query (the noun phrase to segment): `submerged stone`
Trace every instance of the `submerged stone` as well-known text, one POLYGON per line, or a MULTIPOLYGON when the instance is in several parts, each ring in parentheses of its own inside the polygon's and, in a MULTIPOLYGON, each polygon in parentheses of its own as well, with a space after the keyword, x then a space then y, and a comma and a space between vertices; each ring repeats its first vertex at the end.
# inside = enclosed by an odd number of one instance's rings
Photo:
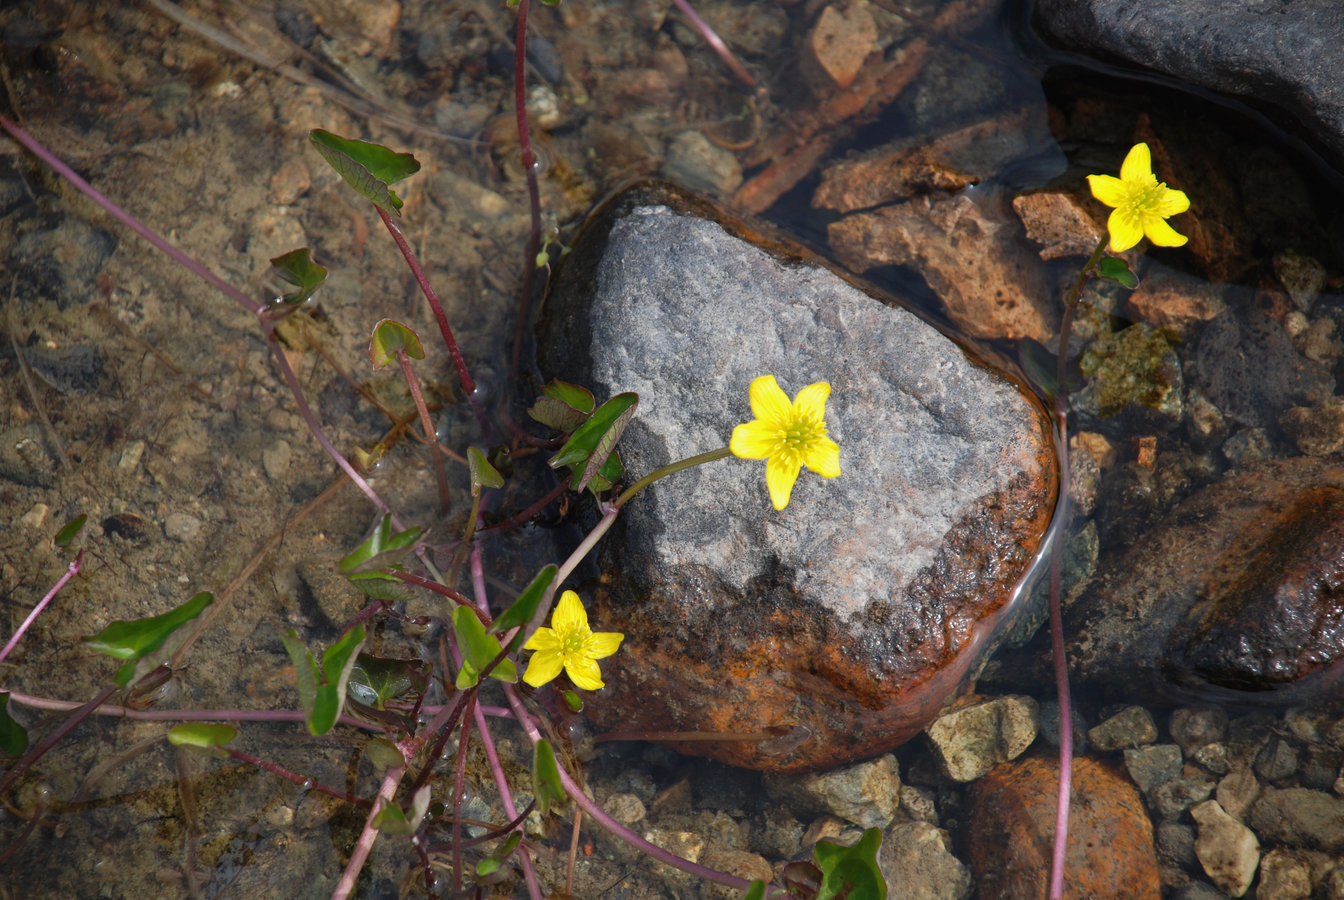
POLYGON ((600 577, 572 584, 585 596, 594 629, 625 632, 622 651, 602 663, 607 688, 586 697, 586 712, 601 729, 654 735, 684 751, 770 771, 804 771, 875 756, 917 734, 964 685, 1015 610, 1016 587, 1032 563, 1052 514, 1058 480, 1047 418, 1032 397, 913 314, 872 298, 821 265, 743 238, 743 228, 712 219, 712 211, 672 189, 646 185, 611 201, 581 237, 552 291, 539 335, 539 357, 544 375, 586 384, 602 399, 621 391, 638 391, 640 406, 620 445, 630 482, 669 462, 726 446, 735 425, 752 419, 747 388, 758 375, 773 374, 790 397, 814 381, 832 384, 825 420, 840 448, 842 476, 825 480, 804 469, 787 508, 776 512, 766 492, 764 462, 729 458, 663 479, 630 502, 596 552, 600 577))
POLYGON ((1111 566, 1066 614, 1065 633, 1071 635, 1070 660, 1079 676, 1103 685, 1123 682, 1125 689, 1162 697, 1252 700, 1261 697, 1289 704, 1333 692, 1344 674, 1344 608, 1339 599, 1344 586, 1344 468, 1338 461, 1295 457, 1235 471, 1187 500, 1111 566))

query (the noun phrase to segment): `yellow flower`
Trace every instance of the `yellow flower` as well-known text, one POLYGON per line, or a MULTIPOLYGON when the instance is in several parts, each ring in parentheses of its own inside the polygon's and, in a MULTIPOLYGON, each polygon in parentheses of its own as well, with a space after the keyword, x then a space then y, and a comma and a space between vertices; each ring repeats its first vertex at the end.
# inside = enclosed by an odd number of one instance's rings
POLYGON ((772 502, 778 511, 786 508, 802 464, 827 479, 841 475, 838 444, 828 437, 824 420, 825 404, 830 392, 830 384, 823 382, 814 383, 800 390, 792 404, 771 374, 755 378, 750 387, 750 404, 756 420, 735 427, 730 444, 731 453, 743 459, 767 459, 766 478, 772 502))
POLYGON ((1174 247, 1184 245, 1188 239, 1172 229, 1165 220, 1188 209, 1190 204, 1186 195, 1157 181, 1152 171, 1150 150, 1146 143, 1138 143, 1132 147, 1123 162, 1119 178, 1107 175, 1087 175, 1093 195, 1103 203, 1114 208, 1107 222, 1111 251, 1118 253, 1133 247, 1146 235, 1154 245, 1174 247))
POLYGON ((565 590, 552 614, 552 627, 540 627, 524 645, 523 649, 535 651, 523 676, 525 683, 537 688, 551 681, 564 669, 575 686, 584 690, 598 690, 605 686, 596 660, 610 656, 616 652, 624 638, 622 633, 593 633, 590 629, 585 608, 575 591, 565 590))

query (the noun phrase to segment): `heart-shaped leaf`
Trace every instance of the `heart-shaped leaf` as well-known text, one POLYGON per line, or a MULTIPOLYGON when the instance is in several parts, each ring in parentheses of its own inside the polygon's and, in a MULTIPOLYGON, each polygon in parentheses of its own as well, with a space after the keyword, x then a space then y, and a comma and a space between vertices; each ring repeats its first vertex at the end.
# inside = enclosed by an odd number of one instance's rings
POLYGON ((380 369, 395 360, 398 351, 405 351, 408 357, 415 359, 423 359, 425 354, 417 335, 412 329, 391 319, 383 319, 376 324, 371 339, 369 353, 372 365, 375 370, 380 369))
POLYGON ((348 576, 369 573, 381 568, 397 568, 397 562, 412 550, 422 531, 419 527, 393 533, 389 515, 385 515, 368 539, 339 562, 337 571, 348 576))
POLYGON ((537 810, 544 814, 553 806, 564 802, 567 798, 561 782, 557 764, 553 749, 548 740, 542 738, 534 746, 534 754, 532 770, 533 790, 537 810))
MULTIPOLYGON (((463 606, 456 606, 453 611, 454 634, 463 659, 462 667, 456 679, 456 687, 460 690, 465 690, 476 685, 479 681, 480 673, 502 653, 502 648, 497 638, 486 633, 484 626, 474 610, 463 606)), ((506 658, 501 660, 490 672, 490 676, 509 683, 516 683, 518 677, 516 667, 512 661, 506 658)))
POLYGON ((309 731, 314 736, 324 734, 334 726, 342 711, 346 695, 346 686, 358 652, 365 639, 365 630, 362 624, 352 629, 323 653, 321 668, 293 629, 281 635, 282 641, 296 669, 298 691, 309 731))
MULTIPOLYGON (((516 627, 522 628, 532 621, 541 602, 554 581, 558 571, 556 565, 550 564, 543 568, 516 600, 492 622, 489 632, 493 634, 500 634, 516 627)), ((510 643, 510 651, 516 649, 516 645, 526 638, 521 630, 510 643)))
POLYGON ((877 861, 877 855, 881 840, 881 831, 877 828, 868 828, 854 846, 848 847, 822 840, 814 846, 814 859, 823 874, 818 900, 833 900, 837 898, 864 898, 868 900, 886 900, 887 886, 877 861))
POLYGON ((296 286, 297 290, 286 293, 279 299, 283 303, 293 305, 303 303, 323 284, 329 270, 311 261, 309 248, 300 248, 270 259, 272 265, 286 282, 296 286))

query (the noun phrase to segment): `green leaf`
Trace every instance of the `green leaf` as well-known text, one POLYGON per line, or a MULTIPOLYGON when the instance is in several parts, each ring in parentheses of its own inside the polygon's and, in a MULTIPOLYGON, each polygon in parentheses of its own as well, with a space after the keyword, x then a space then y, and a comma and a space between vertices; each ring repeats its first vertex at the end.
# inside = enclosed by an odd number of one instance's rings
MULTIPOLYGON (((458 605, 453 611, 454 634, 463 660, 462 668, 456 679, 457 690, 465 690, 476 685, 481 671, 503 651, 497 638, 488 634, 474 610, 458 605)), ((492 677, 511 683, 518 681, 516 667, 510 659, 503 659, 490 673, 492 677)))
POLYGON ((422 531, 418 526, 402 532, 393 533, 389 515, 385 515, 368 539, 339 562, 337 571, 347 576, 369 573, 381 568, 397 568, 397 562, 411 552, 422 531))
POLYGON ((405 351, 408 357, 415 359, 423 359, 425 355, 422 345, 414 331, 401 323, 385 318, 377 323, 374 329, 369 350, 370 359, 374 370, 380 369, 395 360, 398 351, 405 351))
POLYGON ((361 703, 377 709, 384 709, 389 701, 413 695, 422 695, 429 685, 429 664, 422 660, 406 658, 389 658, 360 653, 350 673, 347 689, 351 697, 361 703))
POLYGON ((607 462, 621 434, 633 415, 638 403, 638 395, 631 391, 614 396, 595 411, 586 422, 575 431, 569 440, 549 462, 551 468, 574 467, 575 474, 570 488, 580 492, 607 462))
POLYGON ((567 798, 562 785, 553 749, 548 740, 541 738, 534 746, 534 753, 532 769, 533 791, 537 810, 544 815, 555 805, 563 803, 567 798))
POLYGON ((588 488, 595 496, 609 489, 623 477, 625 471, 619 452, 619 450, 611 453, 608 459, 588 483, 588 488))
POLYGON ((17 758, 23 755, 28 745, 27 730, 10 716, 7 709, 10 696, 9 692, 0 692, 0 755, 17 758))
MULTIPOLYGON (((532 621, 542 600, 553 583, 558 571, 554 564, 548 564, 538 574, 514 602, 492 622, 488 632, 495 634, 500 634, 512 628, 525 626, 532 621)), ((517 643, 522 636, 522 631, 511 642, 510 650, 514 649, 513 644, 517 643)))
POLYGON ((238 730, 226 724, 217 723, 191 722, 174 726, 168 733, 168 741, 175 746, 190 748, 216 756, 224 757, 228 755, 221 748, 235 738, 238 730))
POLYGON ((1126 260, 1114 257, 1103 257, 1097 264, 1098 275, 1103 278, 1117 282, 1131 289, 1137 288, 1139 280, 1130 269, 1126 260))
POLYGON ((87 522, 87 515, 82 514, 71 520, 58 531, 53 540, 56 547, 63 548, 69 546, 84 529, 87 522))
POLYGON ((372 825, 385 834, 406 835, 414 834, 427 811, 431 794, 430 785, 424 785, 413 795, 411 815, 407 816, 397 804, 389 802, 385 804, 373 820, 372 825))
POLYGON ((471 480, 471 492, 473 497, 478 497, 483 487, 499 489, 504 486, 504 478, 488 460, 484 452, 473 446, 469 446, 467 454, 471 480))
POLYGON ((406 584, 380 572, 374 572, 349 576, 350 583, 371 599, 391 603, 407 603, 415 597, 414 593, 406 584))
POLYGON ((595 408, 595 400, 591 392, 580 386, 557 380, 553 380, 542 388, 542 394, 528 411, 529 416, 540 423, 563 433, 570 433, 584 422, 595 408))
POLYGON ((311 297, 324 282, 329 271, 324 267, 312 262, 308 248, 299 248, 269 260, 282 279, 295 286, 297 290, 286 293, 279 299, 282 303, 294 305, 302 303, 311 297))
POLYGON ((476 874, 481 877, 487 877, 495 874, 519 845, 522 838, 522 833, 514 830, 496 852, 477 863, 476 874))
POLYGON ((371 739, 364 747, 365 755, 375 767, 381 771, 385 771, 389 768, 405 765, 405 759, 402 753, 392 741, 385 737, 371 739))
POLYGON ((766 885, 764 881, 758 879, 753 881, 740 900, 764 900, 766 885))
POLYGON ((281 635, 286 650, 296 668, 298 691, 309 731, 315 736, 324 734, 334 726, 344 706, 347 683, 359 649, 365 639, 365 630, 362 623, 350 631, 324 652, 321 667, 293 629, 281 635))
POLYGON ((377 144, 343 138, 320 129, 310 131, 310 137, 319 152, 350 186, 376 206, 392 214, 399 214, 403 201, 391 190, 389 186, 418 171, 421 165, 411 154, 395 152, 377 144))
POLYGON ((877 861, 877 855, 881 840, 881 831, 877 828, 870 828, 864 832, 859 841, 850 848, 826 841, 819 841, 814 848, 814 858, 823 875, 818 900, 831 900, 842 897, 869 900, 886 900, 887 886, 877 861))
POLYGON ((576 714, 582 711, 584 704, 582 698, 574 691, 565 689, 562 693, 562 697, 568 708, 571 712, 576 714))
POLYGON ((213 595, 203 591, 172 610, 159 616, 131 621, 117 621, 110 624, 96 635, 82 639, 94 650, 121 660, 137 660, 157 650, 173 632, 196 617, 213 602, 213 595))

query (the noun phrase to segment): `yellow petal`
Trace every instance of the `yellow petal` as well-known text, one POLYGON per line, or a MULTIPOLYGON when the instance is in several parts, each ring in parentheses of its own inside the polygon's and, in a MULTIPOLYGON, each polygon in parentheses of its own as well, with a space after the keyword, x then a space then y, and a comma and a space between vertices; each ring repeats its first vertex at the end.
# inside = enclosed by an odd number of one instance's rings
POLYGON ((1136 245, 1143 236, 1143 229, 1132 210, 1117 208, 1111 214, 1108 220, 1107 227, 1111 236, 1110 243, 1111 252, 1119 253, 1129 249, 1136 245))
POLYGON ((565 663, 565 671, 575 686, 581 689, 591 691, 598 690, 604 687, 599 666, 595 661, 581 657, 571 656, 565 663))
POLYGON ((788 421, 792 408, 789 398, 778 385, 773 375, 765 375, 755 378, 749 388, 751 410, 756 418, 770 425, 777 426, 788 421))
POLYGON ((1181 191, 1164 188, 1157 203, 1157 213, 1165 218, 1184 212, 1189 209, 1190 202, 1185 193, 1181 191))
POLYGON ((788 504, 791 496, 791 492, 798 476, 799 468, 797 462, 786 461, 778 455, 770 457, 767 461, 766 476, 769 493, 774 507, 778 510, 784 509, 788 504))
POLYGON ((561 634, 568 635, 576 631, 588 631, 588 621, 586 611, 578 595, 573 590, 565 590, 562 595, 552 615, 552 626, 555 631, 561 634))
POLYGON ((1150 149, 1146 143, 1141 142, 1133 146, 1127 155, 1121 167, 1120 178, 1124 183, 1143 183, 1153 178, 1150 149))
POLYGON ((525 642, 522 649, 536 651, 553 651, 558 649, 562 643, 552 628, 542 626, 525 642))
POLYGON ((540 687, 548 683, 560 674, 563 666, 563 656, 557 650, 545 650, 534 654, 531 658, 523 677, 524 682, 534 687, 540 687))
POLYGON ((1183 246, 1189 239, 1173 230, 1163 218, 1156 216, 1149 216, 1144 218, 1143 231, 1152 243, 1159 246, 1172 247, 1183 246))
POLYGON ((617 651, 624 637, 623 633, 614 633, 598 632, 592 634, 584 645, 584 654, 592 659, 602 659, 610 656, 617 651))
POLYGON ((730 450, 735 456, 748 459, 762 459, 768 457, 779 445, 779 428, 759 420, 735 426, 730 443, 730 450))
POLYGON ((1106 205, 1112 207, 1118 207, 1124 202, 1128 192, 1126 187, 1121 180, 1109 175, 1088 175, 1087 179, 1094 197, 1106 205))
POLYGON ((795 417, 811 421, 823 421, 825 413, 825 405, 831 390, 829 383, 823 382, 817 382, 800 390, 793 404, 793 413, 795 417))
POLYGON ((835 441, 828 438, 820 438, 804 451, 802 455, 802 463, 817 474, 827 478, 833 478, 839 476, 841 472, 839 461, 839 448, 835 441))

